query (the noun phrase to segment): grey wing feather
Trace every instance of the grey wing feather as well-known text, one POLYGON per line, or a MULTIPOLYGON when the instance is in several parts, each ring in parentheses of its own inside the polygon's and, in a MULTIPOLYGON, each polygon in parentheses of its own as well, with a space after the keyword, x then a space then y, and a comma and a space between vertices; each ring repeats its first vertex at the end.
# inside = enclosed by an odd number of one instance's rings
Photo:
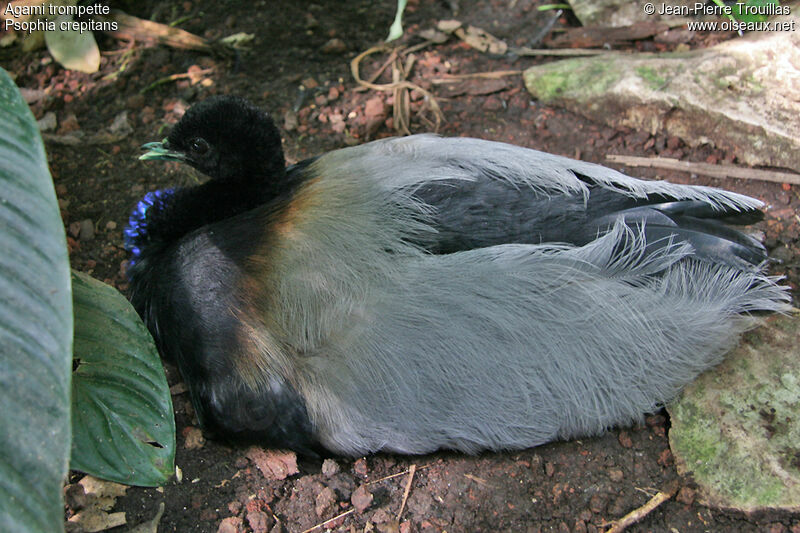
POLYGON ((589 187, 592 183, 630 197, 644 198, 649 195, 662 195, 682 200, 700 200, 720 209, 749 210, 763 206, 759 200, 739 194, 710 187, 681 185, 660 181, 643 181, 603 166, 504 143, 470 138, 447 138, 426 134, 406 137, 383 140, 343 150, 342 154, 346 153, 346 164, 363 175, 392 176, 384 183, 389 187, 400 189, 420 187, 427 183, 443 180, 460 180, 471 181, 487 179, 502 181, 518 189, 529 187, 543 194, 563 194, 578 195, 588 200, 589 187))

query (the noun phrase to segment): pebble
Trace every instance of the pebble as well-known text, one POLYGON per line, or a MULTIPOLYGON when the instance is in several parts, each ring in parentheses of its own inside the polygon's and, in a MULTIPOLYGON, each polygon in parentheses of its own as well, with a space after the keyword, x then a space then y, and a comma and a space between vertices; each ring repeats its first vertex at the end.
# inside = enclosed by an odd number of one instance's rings
POLYGON ((63 134, 79 130, 80 128, 76 115, 73 113, 69 113, 61 122, 61 126, 58 131, 59 134, 63 134))
POLYGON ((340 466, 335 460, 331 459, 325 459, 322 464, 322 473, 324 476, 329 478, 339 473, 340 471, 340 466))
POLYGON ((315 511, 317 516, 321 518, 329 512, 337 500, 335 492, 330 487, 326 487, 316 496, 315 503, 315 511))
POLYGON ((190 427, 185 430, 185 438, 184 447, 189 450, 198 449, 203 447, 205 443, 205 439, 200 429, 195 427, 190 427))
POLYGON ((83 485, 78 483, 67 485, 64 490, 66 504, 72 511, 78 511, 84 508, 87 503, 87 497, 83 485))
POLYGON ((283 129, 286 131, 293 131, 298 128, 299 123, 297 114, 292 110, 287 110, 284 114, 284 120, 283 129))
POLYGON ((368 491, 364 485, 361 485, 355 490, 351 496, 351 502, 358 513, 362 513, 370 506, 373 500, 373 495, 368 491))
POLYGON ((241 533, 244 531, 244 527, 243 520, 238 517, 229 517, 224 519, 223 519, 218 528, 217 533, 241 533))
POLYGON ((69 235, 74 238, 78 238, 80 231, 81 226, 80 222, 76 221, 70 223, 67 229, 69 235))
POLYGON ((47 132, 55 130, 57 126, 57 118, 55 113, 49 110, 42 118, 37 121, 37 125, 40 131, 47 132))
POLYGON ((347 51, 347 47, 343 40, 337 38, 333 38, 326 42, 320 49, 322 53, 327 54, 339 54, 343 53, 347 51))
POLYGON ((93 240, 95 235, 94 224, 91 219, 85 219, 79 222, 79 232, 78 239, 81 241, 89 241, 93 240))
POLYGON ((679 502, 683 503, 687 505, 691 505, 695 499, 696 491, 689 487, 682 487, 679 491, 675 498, 679 502))
POLYGON ((251 510, 247 512, 246 520, 253 531, 253 533, 267 533, 272 523, 271 517, 264 512, 259 510, 251 510))
POLYGON ((660 454, 657 463, 663 467, 667 467, 672 465, 673 461, 672 453, 670 449, 666 447, 660 454))
POLYGON ((365 458, 359 458, 353 465, 353 471, 357 474, 361 476, 366 476, 368 472, 368 468, 367 463, 365 458))
POLYGON ((785 245, 779 247, 774 249, 770 255, 772 259, 774 259, 783 264, 793 261, 794 255, 789 247, 785 245))

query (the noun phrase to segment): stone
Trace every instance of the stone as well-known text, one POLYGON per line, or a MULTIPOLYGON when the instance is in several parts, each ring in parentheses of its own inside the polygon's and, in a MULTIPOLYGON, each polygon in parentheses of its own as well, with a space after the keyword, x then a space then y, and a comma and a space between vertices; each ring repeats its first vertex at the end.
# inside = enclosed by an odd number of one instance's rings
POLYGON ((669 441, 678 471, 681 475, 691 474, 698 487, 697 498, 702 504, 740 510, 746 513, 776 509, 794 512, 800 511, 800 390, 800 368, 797 355, 800 351, 800 330, 797 319, 789 316, 772 316, 762 326, 746 334, 737 349, 730 353, 722 364, 700 376, 695 382, 686 387, 680 396, 668 406, 671 422, 669 441))
MULTIPOLYGON (((524 78, 528 91, 542 103, 560 106, 616 128, 627 127, 679 138, 692 148, 707 143, 734 154, 744 164, 800 169, 800 31, 771 32, 754 32, 709 48, 680 53, 648 54, 635 55, 612 53, 586 58, 576 58, 534 66, 525 71, 524 78)), ((789 22, 800 23, 800 19, 791 14, 789 22)))

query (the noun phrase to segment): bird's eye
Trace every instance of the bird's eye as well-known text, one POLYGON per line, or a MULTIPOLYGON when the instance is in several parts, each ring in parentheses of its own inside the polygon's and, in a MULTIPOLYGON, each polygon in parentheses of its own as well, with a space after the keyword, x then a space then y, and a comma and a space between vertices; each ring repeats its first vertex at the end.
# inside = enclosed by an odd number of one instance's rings
POLYGON ((207 141, 202 138, 198 137, 193 139, 189 142, 189 149, 194 153, 199 155, 203 155, 208 151, 210 147, 207 141))

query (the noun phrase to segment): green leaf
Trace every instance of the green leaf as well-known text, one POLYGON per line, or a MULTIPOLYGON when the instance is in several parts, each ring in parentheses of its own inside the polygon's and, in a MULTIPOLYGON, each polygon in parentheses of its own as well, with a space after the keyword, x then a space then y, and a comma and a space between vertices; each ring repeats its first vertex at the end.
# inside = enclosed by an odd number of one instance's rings
POLYGON ((0 448, 0 522, 4 531, 53 532, 63 530, 62 484, 67 471, 70 437, 70 416, 69 405, 72 320, 68 257, 64 232, 42 142, 34 118, 7 72, 0 67, 0 448))
POLYGON ((387 38, 386 37, 386 42, 390 42, 399 38, 403 35, 402 18, 407 2, 407 0, 397 0, 397 9, 396 13, 395 18, 390 28, 389 34, 387 38))
POLYGON ((45 31, 45 40, 48 49, 55 59, 63 66, 68 69, 88 73, 94 73, 99 69, 100 59, 100 53, 92 32, 88 30, 80 31, 76 29, 62 29, 62 24, 73 24, 72 15, 61 15, 55 19, 56 29, 52 31, 45 31))
POLYGON ((75 324, 72 397, 73 403, 73 438, 71 467, 102 478, 130 485, 160 486, 174 473, 175 425, 170 395, 163 368, 152 338, 129 302, 115 289, 84 274, 72 272, 75 324))

